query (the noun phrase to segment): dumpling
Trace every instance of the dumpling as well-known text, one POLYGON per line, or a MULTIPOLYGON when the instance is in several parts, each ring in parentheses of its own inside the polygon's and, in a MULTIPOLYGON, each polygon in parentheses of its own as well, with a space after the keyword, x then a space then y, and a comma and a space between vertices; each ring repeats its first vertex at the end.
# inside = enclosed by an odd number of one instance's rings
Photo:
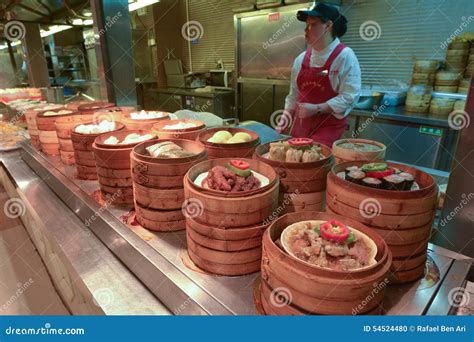
POLYGON ((303 153, 303 151, 301 150, 294 149, 290 148, 286 153, 286 162, 301 162, 303 153))
POLYGON ((302 162, 312 162, 320 160, 320 155, 318 151, 314 149, 307 149, 309 150, 305 150, 302 156, 302 162))
POLYGON ((275 142, 277 143, 270 143, 269 155, 268 158, 272 160, 279 161, 285 161, 286 159, 286 147, 283 143, 279 142, 275 142))

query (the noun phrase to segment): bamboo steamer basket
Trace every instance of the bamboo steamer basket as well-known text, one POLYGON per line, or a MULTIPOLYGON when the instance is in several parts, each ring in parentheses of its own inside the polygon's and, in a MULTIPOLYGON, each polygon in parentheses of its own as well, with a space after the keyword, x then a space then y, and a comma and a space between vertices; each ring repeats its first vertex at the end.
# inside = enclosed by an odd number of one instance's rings
MULTIPOLYGON (((368 161, 357 161, 344 163, 336 165, 328 175, 328 180, 326 192, 328 212, 343 214, 347 217, 360 221, 384 237, 392 252, 394 260, 400 265, 407 263, 413 264, 412 259, 417 258, 426 253, 428 240, 435 215, 438 192, 436 184, 431 176, 417 169, 401 164, 387 163, 392 166, 412 174, 421 189, 412 191, 394 191, 374 189, 349 182, 335 175, 350 166, 360 166, 368 161), (367 213, 363 209, 376 209, 373 213, 367 213)), ((412 269, 412 277, 400 276, 395 268, 390 280, 397 283, 415 280, 422 276, 424 265, 419 264, 416 268, 412 269)))
POLYGON ((301 314, 320 314, 337 315, 362 314, 375 312, 382 305, 392 260, 391 253, 385 241, 375 232, 361 223, 343 216, 317 212, 304 212, 287 214, 274 221, 264 233, 263 238, 261 270, 262 288, 261 294, 266 314, 272 313, 284 315, 301 314), (280 246, 279 240, 282 232, 285 228, 294 223, 310 220, 321 220, 328 221, 334 219, 343 222, 349 226, 366 234, 374 241, 377 247, 376 263, 366 268, 347 272, 332 270, 309 265, 285 252, 280 246), (287 298, 281 305, 278 299, 281 294, 287 298), (373 299, 367 302, 368 297, 373 299), (378 291, 373 291, 376 286, 378 291))
POLYGON ((436 75, 435 85, 438 86, 456 86, 456 88, 459 84, 460 78, 460 74, 455 72, 439 71, 436 75))
POLYGON ((258 146, 254 154, 254 159, 265 163, 273 167, 280 179, 279 200, 280 206, 284 208, 284 212, 322 210, 325 196, 326 177, 334 163, 334 159, 331 152, 330 148, 324 145, 318 144, 322 149, 322 154, 326 157, 318 161, 307 163, 282 162, 269 159, 263 156, 269 152, 270 143, 258 146))
POLYGON ((435 74, 433 73, 429 74, 415 73, 412 75, 411 84, 414 85, 433 85, 435 80, 435 74))
POLYGON ((127 173, 121 177, 117 177, 105 176, 98 174, 99 185, 102 191, 105 191, 104 187, 112 187, 122 192, 118 197, 120 204, 133 204, 133 199, 130 199, 129 192, 130 194, 133 190, 130 155, 133 149, 138 143, 110 145, 103 142, 111 136, 115 137, 121 142, 127 135, 132 134, 146 135, 148 134, 153 136, 148 140, 154 139, 156 137, 151 131, 145 130, 122 130, 103 134, 96 137, 92 146, 96 166, 104 170, 110 170, 111 175, 114 170, 121 171, 125 170, 127 173))
POLYGON ((460 93, 467 94, 470 87, 471 78, 465 78, 460 81, 458 89, 458 93, 460 93))
POLYGON ((72 145, 71 136, 71 132, 73 128, 82 123, 91 121, 92 116, 87 114, 82 114, 78 113, 58 118, 55 123, 56 132, 58 137, 59 143, 59 148, 61 160, 65 165, 71 165, 75 163, 74 154, 74 150, 72 145))
POLYGON ((215 127, 217 128, 212 128, 200 133, 197 138, 197 141, 204 145, 208 153, 209 159, 234 157, 235 158, 251 158, 254 153, 256 148, 260 143, 260 137, 253 131, 241 128, 227 127, 215 127), (230 144, 222 143, 213 143, 206 141, 210 138, 217 132, 222 130, 229 131, 233 135, 239 132, 248 133, 252 139, 248 142, 230 144))
POLYGON ((414 72, 417 73, 435 73, 439 66, 439 61, 435 60, 416 60, 414 66, 414 72))
POLYGON ((36 120, 39 133, 39 139, 41 146, 41 150, 47 155, 54 156, 59 154, 59 142, 55 127, 55 123, 59 118, 69 116, 75 113, 71 111, 70 113, 53 116, 44 116, 44 113, 50 110, 42 110, 36 112, 38 112, 36 120))
POLYGON ((468 78, 472 78, 474 75, 474 62, 470 62, 467 66, 464 75, 464 77, 468 78))
POLYGON ((145 228, 156 231, 172 231, 185 229, 185 217, 182 208, 184 200, 184 193, 183 178, 191 167, 207 158, 207 153, 204 147, 198 142, 180 139, 157 139, 142 143, 134 147, 131 157, 132 178, 135 191, 135 211, 138 222, 145 228), (149 155, 146 148, 159 142, 171 141, 186 150, 193 153, 191 157, 181 158, 155 158, 149 155))
POLYGON ((438 97, 432 99, 430 105, 430 110, 429 110, 431 114, 440 115, 447 115, 453 111, 454 105, 456 100, 454 99, 448 98, 438 97))
POLYGON ((60 158, 62 162, 66 165, 71 165, 75 164, 74 152, 62 151, 64 150, 59 149, 60 158))
POLYGON ((435 86, 434 89, 435 91, 442 92, 452 93, 456 93, 458 89, 458 86, 435 86))
POLYGON ((386 150, 386 146, 379 142, 371 140, 359 139, 342 139, 334 142, 332 149, 332 153, 335 159, 336 163, 359 160, 383 161, 385 158, 386 150), (345 143, 368 144, 379 147, 379 149, 375 151, 360 151, 343 147, 341 145, 345 143))
POLYGON ((241 192, 227 192, 211 190, 197 185, 193 182, 201 173, 206 172, 216 166, 225 166, 232 158, 223 158, 204 161, 192 167, 185 176, 184 181, 185 198, 188 204, 186 209, 194 206, 193 211, 186 216, 187 243, 189 256, 197 266, 209 272, 224 275, 241 275, 255 272, 259 269, 261 254, 261 242, 260 235, 269 223, 278 205, 278 196, 279 182, 277 174, 272 167, 258 160, 242 159, 250 164, 251 169, 263 175, 268 178, 270 183, 256 190, 241 192))
POLYGON ((470 46, 470 42, 454 41, 455 42, 451 42, 448 46, 448 52, 454 50, 465 50, 469 51, 470 46))
MULTIPOLYGON (((77 126, 72 129, 71 134, 71 139, 74 151, 75 160, 77 168, 77 175, 79 179, 97 180, 98 178, 96 169, 96 165, 92 146, 95 140, 95 138, 104 133, 83 134, 75 132, 74 130, 77 126)), ((120 123, 116 123, 114 132, 120 131, 124 129, 124 125, 120 123)), ((93 124, 93 122, 87 122, 81 124, 93 124)))
POLYGON ((31 138, 32 145, 36 148, 40 148, 41 147, 39 139, 39 130, 38 130, 36 117, 38 112, 35 110, 48 105, 46 104, 40 104, 37 106, 35 106, 28 109, 24 111, 25 118, 27 125, 28 132, 31 138))
POLYGON ((123 116, 130 113, 137 110, 135 109, 137 108, 130 106, 112 106, 114 107, 110 107, 104 108, 99 110, 94 113, 94 117, 96 121, 100 121, 104 119, 110 121, 121 122, 123 116))
POLYGON ((465 110, 466 102, 465 100, 456 100, 454 104, 453 110, 459 110, 463 111, 465 110))
POLYGON ((408 92, 405 105, 405 109, 410 112, 419 112, 423 113, 428 111, 431 99, 431 94, 432 88, 427 86, 419 85, 415 85, 410 88, 408 92))
POLYGON ((98 111, 102 109, 111 107, 115 106, 115 104, 101 101, 95 101, 83 104, 82 104, 78 106, 78 110, 83 114, 93 114, 98 111))
POLYGON ((65 103, 65 108, 69 110, 75 111, 79 111, 79 106, 91 103, 91 101, 86 100, 84 101, 76 101, 70 102, 66 104, 65 103))
POLYGON ((161 139, 179 139, 196 140, 199 134, 205 130, 206 126, 202 121, 196 120, 167 120, 153 125, 152 131, 161 139), (198 126, 185 129, 164 129, 165 126, 170 125, 175 125, 181 122, 188 123, 193 123, 198 126))
POLYGON ((164 114, 162 117, 150 119, 132 119, 130 113, 124 113, 122 116, 121 122, 125 125, 127 129, 132 130, 152 130, 153 126, 159 122, 169 120, 169 115, 170 113, 165 112, 161 112, 164 114))

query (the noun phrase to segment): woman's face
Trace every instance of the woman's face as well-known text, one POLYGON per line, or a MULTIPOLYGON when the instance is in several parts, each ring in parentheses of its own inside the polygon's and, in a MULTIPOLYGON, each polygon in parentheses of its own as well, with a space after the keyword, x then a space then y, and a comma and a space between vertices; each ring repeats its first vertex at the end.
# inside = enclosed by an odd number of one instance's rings
POLYGON ((327 32, 331 32, 332 21, 325 22, 327 23, 322 22, 320 18, 314 17, 308 17, 306 21, 305 36, 306 41, 309 45, 316 44, 321 41, 324 36, 327 32))

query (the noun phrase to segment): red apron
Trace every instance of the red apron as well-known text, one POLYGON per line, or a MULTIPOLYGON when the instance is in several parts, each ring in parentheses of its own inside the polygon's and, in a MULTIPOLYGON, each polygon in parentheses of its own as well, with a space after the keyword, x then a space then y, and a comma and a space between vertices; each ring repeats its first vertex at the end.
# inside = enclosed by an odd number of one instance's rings
MULTIPOLYGON (((338 95, 332 88, 330 81, 329 74, 333 61, 345 47, 341 42, 333 51, 325 63, 322 67, 310 67, 310 62, 312 51, 311 47, 307 49, 300 71, 297 78, 297 85, 299 90, 298 103, 304 103, 319 104, 324 103, 338 95)), ((347 118, 338 119, 331 114, 317 114, 308 118, 300 119, 296 110, 293 118, 294 124, 290 134, 295 137, 309 137, 318 142, 326 145, 332 147, 333 142, 340 139, 347 127, 347 118)))

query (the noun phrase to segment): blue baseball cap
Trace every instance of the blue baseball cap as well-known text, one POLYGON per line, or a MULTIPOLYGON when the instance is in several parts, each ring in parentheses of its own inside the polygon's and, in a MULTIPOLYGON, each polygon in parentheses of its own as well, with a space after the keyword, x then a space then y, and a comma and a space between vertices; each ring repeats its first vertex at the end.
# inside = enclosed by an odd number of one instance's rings
POLYGON ((317 3, 309 10, 302 10, 297 12, 297 19, 301 21, 306 22, 308 17, 322 17, 335 21, 340 17, 340 13, 338 9, 334 6, 322 3, 317 3))

